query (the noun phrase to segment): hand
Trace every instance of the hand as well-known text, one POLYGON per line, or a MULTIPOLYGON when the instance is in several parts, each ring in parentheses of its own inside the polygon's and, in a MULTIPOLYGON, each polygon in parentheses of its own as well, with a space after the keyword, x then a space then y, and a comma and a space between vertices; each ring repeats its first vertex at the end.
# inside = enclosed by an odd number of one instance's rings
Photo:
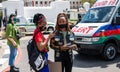
POLYGON ((53 63, 53 61, 49 60, 48 59, 48 64, 53 63))
POLYGON ((68 49, 67 45, 63 45, 61 48, 62 52, 63 51, 69 50, 68 49))
POLYGON ((77 49, 77 45, 73 44, 75 45, 72 45, 71 49, 76 50, 77 49))
POLYGON ((16 42, 11 43, 14 45, 12 46, 17 46, 16 42))
POLYGON ((50 39, 54 37, 54 34, 52 33, 50 33, 49 36, 50 39))

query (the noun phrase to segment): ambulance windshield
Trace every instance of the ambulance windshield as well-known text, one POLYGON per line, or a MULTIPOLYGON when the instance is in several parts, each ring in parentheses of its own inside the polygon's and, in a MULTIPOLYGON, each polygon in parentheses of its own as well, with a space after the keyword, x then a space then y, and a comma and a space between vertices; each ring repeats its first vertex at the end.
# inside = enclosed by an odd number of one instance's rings
POLYGON ((90 9, 83 18, 82 17, 81 23, 101 23, 108 22, 110 19, 114 11, 115 7, 116 6, 107 6, 109 7, 104 7, 94 8, 90 9))

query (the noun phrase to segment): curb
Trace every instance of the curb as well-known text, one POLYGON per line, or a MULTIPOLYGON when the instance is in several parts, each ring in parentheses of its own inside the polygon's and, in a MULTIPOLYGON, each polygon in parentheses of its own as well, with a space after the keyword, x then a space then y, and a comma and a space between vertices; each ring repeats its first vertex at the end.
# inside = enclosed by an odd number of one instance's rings
POLYGON ((10 54, 9 48, 6 42, 7 42, 6 39, 4 40, 0 40, 1 46, 3 50, 4 48, 4 51, 0 58, 0 72, 7 66, 9 58, 9 52, 10 54))

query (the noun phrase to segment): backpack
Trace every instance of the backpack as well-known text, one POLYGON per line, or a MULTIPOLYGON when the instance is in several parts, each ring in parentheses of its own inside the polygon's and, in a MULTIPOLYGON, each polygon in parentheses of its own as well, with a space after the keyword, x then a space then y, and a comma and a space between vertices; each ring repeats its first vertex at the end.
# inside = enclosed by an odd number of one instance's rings
POLYGON ((37 72, 41 70, 44 66, 45 65, 47 65, 47 61, 45 55, 45 53, 44 52, 40 52, 37 47, 36 42, 35 44, 35 39, 34 39, 36 34, 39 32, 36 32, 32 39, 28 41, 27 49, 28 55, 29 64, 31 68, 32 71, 32 69, 37 72))

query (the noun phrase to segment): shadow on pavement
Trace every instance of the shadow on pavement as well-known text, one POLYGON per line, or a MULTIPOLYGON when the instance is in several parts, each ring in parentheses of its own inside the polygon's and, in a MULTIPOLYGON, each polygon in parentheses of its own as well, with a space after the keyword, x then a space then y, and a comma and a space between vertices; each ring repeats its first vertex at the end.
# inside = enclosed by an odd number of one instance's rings
POLYGON ((112 64, 117 63, 116 67, 120 68, 120 55, 118 55, 115 59, 111 61, 107 61, 103 60, 100 56, 96 55, 97 56, 90 55, 80 54, 82 55, 76 54, 74 56, 73 66, 75 67, 82 68, 86 68, 99 67, 104 68, 108 67, 108 65, 112 64))

